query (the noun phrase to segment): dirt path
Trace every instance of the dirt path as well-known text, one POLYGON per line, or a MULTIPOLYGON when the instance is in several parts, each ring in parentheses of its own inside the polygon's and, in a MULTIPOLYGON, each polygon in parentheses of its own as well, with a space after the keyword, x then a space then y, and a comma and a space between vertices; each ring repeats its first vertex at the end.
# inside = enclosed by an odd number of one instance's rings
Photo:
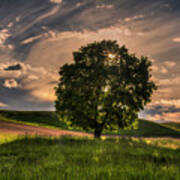
POLYGON ((60 136, 64 135, 77 136, 86 136, 84 137, 90 136, 88 137, 92 136, 91 134, 78 132, 69 131, 63 130, 59 130, 42 127, 39 127, 28 125, 14 123, 10 122, 0 121, 0 133, 9 134, 26 135, 31 135, 48 136, 60 136))

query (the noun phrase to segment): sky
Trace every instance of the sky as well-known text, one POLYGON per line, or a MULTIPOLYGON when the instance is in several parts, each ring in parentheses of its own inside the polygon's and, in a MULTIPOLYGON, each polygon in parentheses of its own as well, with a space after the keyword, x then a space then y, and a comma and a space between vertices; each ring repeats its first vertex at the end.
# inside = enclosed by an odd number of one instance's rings
POLYGON ((55 97, 54 92, 54 88, 57 84, 59 77, 58 72, 60 67, 65 63, 71 63, 73 59, 72 52, 78 50, 81 46, 95 41, 106 40, 117 40, 120 46, 125 45, 131 53, 135 53, 138 57, 142 56, 148 56, 153 63, 152 68, 152 77, 158 86, 158 90, 153 94, 151 103, 146 106, 144 111, 140 112, 139 117, 159 122, 170 121, 180 122, 180 21, 180 0, 77 0, 0 0, 0 109, 21 110, 54 110, 54 103, 55 97))

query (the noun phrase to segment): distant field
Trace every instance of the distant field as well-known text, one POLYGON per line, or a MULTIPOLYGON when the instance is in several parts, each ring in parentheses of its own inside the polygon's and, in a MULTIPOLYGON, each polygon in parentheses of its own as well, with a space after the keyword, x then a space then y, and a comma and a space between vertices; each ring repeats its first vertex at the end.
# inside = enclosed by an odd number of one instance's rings
POLYGON ((34 179, 43 180, 79 180, 83 179, 90 180, 100 179, 107 180, 117 179, 124 180, 154 180, 158 179, 165 180, 180 180, 180 149, 173 150, 173 149, 159 147, 155 145, 148 144, 141 140, 121 139, 109 139, 103 141, 88 139, 80 139, 63 137, 59 139, 30 138, 26 137, 12 142, 0 145, 0 180, 36 180, 34 179))
MULTIPOLYGON (((49 112, 45 111, 40 112, 32 111, 20 111, 22 112, 16 111, 2 111, 1 109, 0 114, 0 120, 10 121, 23 123, 27 124, 31 124, 33 125, 50 127, 54 128, 70 130, 79 131, 84 131, 81 129, 75 129, 67 127, 65 123, 59 120, 55 113, 56 112, 49 112)), ((133 136, 154 137, 165 137, 163 136, 175 137, 180 138, 180 125, 177 123, 158 124, 148 121, 143 120, 139 120, 139 126, 137 130, 115 130, 112 132, 108 131, 104 131, 103 133, 108 134, 116 134, 133 136)))

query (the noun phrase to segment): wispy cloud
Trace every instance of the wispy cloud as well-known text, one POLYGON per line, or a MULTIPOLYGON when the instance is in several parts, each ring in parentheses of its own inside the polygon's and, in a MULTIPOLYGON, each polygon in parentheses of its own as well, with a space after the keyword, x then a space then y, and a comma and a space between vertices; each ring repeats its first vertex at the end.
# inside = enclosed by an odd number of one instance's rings
POLYGON ((6 41, 11 35, 8 30, 9 29, 3 29, 1 30, 0 31, 0 49, 4 50, 5 49, 10 48, 11 50, 11 46, 6 45, 6 41))
POLYGON ((144 15, 140 14, 141 15, 137 15, 132 17, 128 17, 124 19, 126 21, 124 22, 129 22, 142 19, 144 18, 144 15))
POLYGON ((176 66, 176 62, 172 61, 166 61, 164 62, 165 66, 166 66, 170 68, 172 68, 176 66))
POLYGON ((180 99, 168 99, 170 100, 164 99, 160 99, 162 100, 155 101, 153 102, 153 106, 171 106, 169 107, 173 106, 177 108, 180 108, 180 99))
POLYGON ((0 103, 0 108, 8 107, 8 105, 1 102, 0 103))
POLYGON ((34 42, 35 40, 39 40, 42 36, 43 35, 39 35, 37 36, 31 37, 27 39, 24 40, 24 42, 23 40, 21 44, 28 44, 34 42))
POLYGON ((111 4, 100 4, 102 5, 97 5, 96 8, 99 9, 112 9, 113 7, 113 5, 111 4))
POLYGON ((19 87, 19 86, 18 82, 14 79, 6 79, 4 82, 3 86, 7 88, 15 88, 19 87))
POLYGON ((149 115, 146 117, 148 121, 149 120, 160 122, 180 122, 180 112, 164 112, 160 115, 161 114, 149 115))
POLYGON ((50 0, 50 2, 58 4, 62 3, 62 0, 50 0))
POLYGON ((180 37, 177 37, 173 39, 173 42, 180 43, 180 37))
POLYGON ((43 21, 43 20, 52 16, 56 14, 58 11, 60 7, 57 5, 54 7, 49 11, 39 16, 34 20, 26 26, 19 31, 19 34, 21 34, 31 28, 36 24, 41 21, 43 21))

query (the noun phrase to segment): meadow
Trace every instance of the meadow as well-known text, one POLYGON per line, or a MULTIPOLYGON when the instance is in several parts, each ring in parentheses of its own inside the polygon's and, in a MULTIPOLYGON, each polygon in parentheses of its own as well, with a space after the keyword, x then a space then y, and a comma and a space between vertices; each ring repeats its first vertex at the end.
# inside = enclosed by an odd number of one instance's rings
POLYGON ((159 147, 155 144, 149 144, 143 140, 127 138, 129 139, 122 138, 101 140, 72 138, 68 137, 62 137, 57 139, 37 137, 23 137, 11 142, 0 145, 0 180, 56 180, 65 180, 96 179, 108 179, 137 180, 145 180, 143 179, 152 180, 156 179, 169 180, 180 180, 180 148, 175 149, 159 147))
MULTIPOLYGON (((0 180, 84 180, 92 180, 96 179, 111 180, 115 179, 120 180, 173 180, 180 180, 180 152, 179 125, 174 123, 158 124, 140 119, 139 124, 139 128, 136 130, 128 130, 114 131, 113 134, 117 135, 119 133, 124 136, 114 137, 103 136, 101 140, 98 140, 93 138, 67 137, 66 136, 58 137, 19 136, 15 134, 2 134, 0 131, 0 180)), ((58 120, 54 112, 27 112, 5 111, 0 111, 0 120, 4 121, 28 124, 39 126, 44 126, 52 128, 65 129, 69 128, 62 122, 58 120)), ((103 132, 108 134, 111 132, 103 132)))

